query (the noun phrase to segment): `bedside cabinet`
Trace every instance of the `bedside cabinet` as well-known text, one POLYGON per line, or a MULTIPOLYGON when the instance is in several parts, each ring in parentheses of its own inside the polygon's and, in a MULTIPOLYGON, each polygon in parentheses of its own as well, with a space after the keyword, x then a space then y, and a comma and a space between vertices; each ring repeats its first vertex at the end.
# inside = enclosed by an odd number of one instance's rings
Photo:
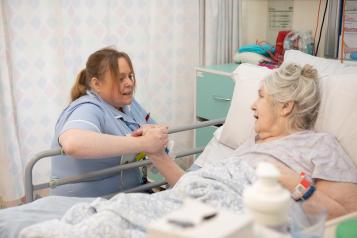
MULTIPOLYGON (((196 67, 196 93, 195 116, 196 121, 202 121, 223 118, 227 115, 230 105, 234 87, 233 71, 238 67, 238 64, 226 64, 222 65, 219 65, 196 67)), ((202 128, 195 130, 195 143, 196 147, 205 146, 212 137, 214 132, 219 127, 213 126, 210 127, 202 128)))

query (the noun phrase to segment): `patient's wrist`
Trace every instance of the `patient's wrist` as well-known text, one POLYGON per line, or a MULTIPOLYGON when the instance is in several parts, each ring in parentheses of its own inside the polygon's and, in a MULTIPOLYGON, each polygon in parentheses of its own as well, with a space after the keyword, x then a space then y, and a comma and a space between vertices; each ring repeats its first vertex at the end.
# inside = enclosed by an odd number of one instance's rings
POLYGON ((294 200, 299 201, 304 201, 308 199, 312 196, 316 189, 314 185, 313 180, 308 176, 305 173, 301 172, 300 175, 301 179, 299 183, 300 184, 297 184, 291 195, 294 200))
POLYGON ((168 158, 169 158, 169 157, 165 151, 163 149, 162 151, 155 153, 147 154, 147 156, 148 156, 150 160, 156 160, 154 161, 164 160, 168 158))

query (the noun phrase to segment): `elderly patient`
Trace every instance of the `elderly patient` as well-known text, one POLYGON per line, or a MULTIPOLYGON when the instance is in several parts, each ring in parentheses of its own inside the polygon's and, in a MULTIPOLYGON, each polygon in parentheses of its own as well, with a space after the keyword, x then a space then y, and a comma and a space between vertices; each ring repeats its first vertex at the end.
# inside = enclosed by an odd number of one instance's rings
MULTIPOLYGON (((235 151, 235 156, 226 159, 220 158, 215 162, 197 170, 185 173, 161 150, 149 155, 153 163, 173 188, 163 192, 152 194, 119 194, 109 200, 99 198, 90 203, 78 203, 68 210, 60 220, 51 220, 25 228, 21 233, 21 237, 140 237, 145 236, 145 228, 148 223, 169 212, 180 207, 184 198, 191 197, 221 209, 228 209, 235 212, 242 212, 242 192, 246 185, 250 184, 255 180, 254 169, 258 161, 269 161, 277 165, 282 175, 280 180, 283 186, 295 194, 294 198, 298 200, 302 197, 315 201, 327 207, 330 218, 342 215, 357 210, 357 168, 351 161, 333 136, 325 133, 316 133, 312 131, 318 112, 320 100, 319 83, 317 77, 317 71, 308 65, 302 67, 292 64, 281 67, 271 75, 264 79, 258 92, 258 98, 252 106, 254 114, 256 135, 250 138, 235 151), (301 179, 300 172, 314 179, 316 190, 309 192, 311 196, 307 196, 305 190, 301 194, 294 192, 301 179)), ((151 129, 146 128, 137 130, 137 135, 145 134, 151 129)))

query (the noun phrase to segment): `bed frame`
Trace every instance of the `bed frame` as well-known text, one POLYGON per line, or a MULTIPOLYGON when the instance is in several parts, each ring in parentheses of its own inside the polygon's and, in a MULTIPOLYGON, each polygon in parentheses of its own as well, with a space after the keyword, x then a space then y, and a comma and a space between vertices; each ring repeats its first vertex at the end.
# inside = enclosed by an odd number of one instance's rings
MULTIPOLYGON (((36 163, 43 158, 52 157, 65 154, 61 147, 60 149, 48 150, 39 153, 32 158, 27 164, 25 170, 25 189, 26 203, 32 202, 34 199, 34 191, 47 188, 54 188, 61 185, 82 182, 84 182, 99 176, 110 176, 125 170, 149 165, 151 164, 151 160, 143 160, 127 164, 115 166, 110 168, 90 172, 79 175, 66 177, 62 179, 53 179, 48 182, 34 185, 33 182, 33 169, 36 163)), ((211 126, 216 125, 222 125, 226 119, 216 119, 211 121, 198 122, 192 125, 184 126, 173 128, 169 130, 169 134, 180 132, 187 131, 199 128, 211 126)), ((152 182, 138 186, 121 192, 138 192, 161 186, 167 184, 166 181, 160 181, 156 182, 152 182)), ((175 159, 199 153, 203 151, 204 147, 197 148, 191 149, 181 152, 176 155, 175 159)), ((108 194, 107 197, 110 197, 115 194, 108 194)))

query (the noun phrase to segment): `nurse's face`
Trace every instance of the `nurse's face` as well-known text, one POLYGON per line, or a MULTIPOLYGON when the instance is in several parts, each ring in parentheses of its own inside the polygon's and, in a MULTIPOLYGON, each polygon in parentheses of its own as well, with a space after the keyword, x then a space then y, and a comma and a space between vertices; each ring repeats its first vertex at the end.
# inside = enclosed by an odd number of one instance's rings
POLYGON ((99 87, 98 93, 102 98, 104 100, 108 103, 115 107, 115 108, 120 109, 126 105, 131 104, 133 97, 135 83, 134 79, 133 74, 128 63, 125 58, 118 58, 118 65, 120 72, 118 79, 112 79, 112 75, 109 70, 104 74, 104 78, 101 82, 100 89, 99 87))
POLYGON ((260 87, 258 94, 258 98, 251 107, 254 112, 254 116, 256 120, 255 123, 255 130, 258 135, 259 139, 266 139, 270 137, 278 136, 277 133, 280 133, 279 113, 279 109, 274 107, 272 97, 266 93, 264 87, 260 87))

